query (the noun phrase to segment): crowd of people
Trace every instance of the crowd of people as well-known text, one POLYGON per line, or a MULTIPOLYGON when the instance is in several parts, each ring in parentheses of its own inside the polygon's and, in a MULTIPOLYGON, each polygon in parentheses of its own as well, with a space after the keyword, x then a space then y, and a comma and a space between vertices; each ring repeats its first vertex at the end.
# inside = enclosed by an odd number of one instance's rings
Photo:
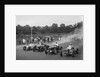
MULTIPOLYGON (((55 39, 53 37, 49 37, 43 38, 42 39, 38 37, 35 38, 31 37, 31 39, 22 39, 18 41, 19 46, 20 45, 24 44, 28 44, 36 42, 41 45, 47 42, 53 41, 55 39)), ((71 42, 67 48, 68 50, 72 49, 73 46, 71 42)), ((58 42, 57 41, 54 45, 54 46, 58 46, 58 42)), ((58 40, 61 40, 61 37, 59 37, 58 40)))
MULTIPOLYGON (((30 42, 24 39, 22 39, 22 43, 25 44, 26 44, 26 46, 30 47, 35 46, 33 44, 36 40, 37 42, 39 45, 39 46, 43 46, 48 45, 43 41, 44 40, 38 37, 36 38, 31 37, 31 38, 30 42)), ((74 47, 72 43, 71 43, 64 49, 70 53, 73 53, 73 49, 74 47)), ((58 41, 56 41, 53 43, 54 44, 50 46, 51 49, 55 49, 53 48, 59 49, 59 46, 58 41)), ((44 39, 47 41, 51 41, 51 38, 48 38, 50 39, 46 38, 44 39), (47 40, 45 39, 49 39, 47 40)), ((61 37, 59 37, 58 40, 61 40, 61 37)), ((42 51, 42 50, 41 49, 41 51, 42 51)))
POLYGON ((47 36, 43 38, 39 37, 34 37, 36 38, 31 37, 31 39, 23 39, 25 38, 18 40, 17 39, 17 44, 20 45, 26 44, 33 43, 35 42, 39 44, 40 42, 44 43, 51 42, 55 39, 54 38, 49 36, 47 36))

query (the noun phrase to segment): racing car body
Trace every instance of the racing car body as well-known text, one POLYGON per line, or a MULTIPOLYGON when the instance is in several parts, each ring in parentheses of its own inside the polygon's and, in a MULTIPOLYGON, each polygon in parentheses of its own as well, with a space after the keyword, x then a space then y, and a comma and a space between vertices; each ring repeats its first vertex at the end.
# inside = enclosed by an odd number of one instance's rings
POLYGON ((34 52, 37 51, 41 52, 44 51, 44 45, 35 45, 33 49, 34 52))
POLYGON ((78 50, 80 49, 76 48, 76 50, 73 46, 73 48, 69 50, 70 49, 66 49, 60 53, 60 56, 65 56, 63 55, 67 56, 71 56, 74 57, 76 53, 77 54, 78 54, 78 50))
POLYGON ((33 48, 33 52, 37 51, 41 52, 45 51, 50 47, 48 45, 44 44, 40 45, 39 43, 37 46, 36 44, 33 48))
POLYGON ((35 45, 36 44, 29 43, 31 44, 25 45, 23 47, 24 52, 25 51, 32 50, 35 45))
POLYGON ((52 46, 50 46, 45 52, 45 54, 55 54, 59 53, 62 49, 62 47, 56 46, 58 47, 52 46))

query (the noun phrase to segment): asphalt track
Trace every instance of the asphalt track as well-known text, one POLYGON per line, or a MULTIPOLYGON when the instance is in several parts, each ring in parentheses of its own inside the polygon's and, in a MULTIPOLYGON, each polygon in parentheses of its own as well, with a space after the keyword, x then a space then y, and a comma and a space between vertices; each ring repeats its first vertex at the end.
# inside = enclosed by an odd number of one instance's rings
MULTIPOLYGON (((23 51, 23 45, 17 45, 16 48, 16 60, 83 60, 83 41, 75 41, 77 42, 73 42, 73 44, 74 46, 79 48, 79 54, 76 54, 75 57, 67 56, 61 57, 60 54, 61 53, 59 53, 55 55, 46 55, 45 52, 39 52, 27 51, 23 51)), ((59 45, 63 47, 64 50, 66 47, 69 43, 70 42, 62 42, 61 44, 59 40, 60 45, 59 43, 59 45)))

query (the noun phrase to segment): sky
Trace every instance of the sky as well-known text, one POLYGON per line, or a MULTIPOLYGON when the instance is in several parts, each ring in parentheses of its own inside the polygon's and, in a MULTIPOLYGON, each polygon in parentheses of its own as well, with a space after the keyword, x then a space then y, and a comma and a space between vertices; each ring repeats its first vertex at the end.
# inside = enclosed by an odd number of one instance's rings
POLYGON ((46 25, 50 26, 54 23, 55 23, 59 24, 57 25, 60 26, 60 24, 64 23, 66 25, 72 25, 78 22, 83 21, 83 16, 81 15, 16 15, 16 27, 18 24, 22 26, 28 25, 31 26, 46 26, 46 25))

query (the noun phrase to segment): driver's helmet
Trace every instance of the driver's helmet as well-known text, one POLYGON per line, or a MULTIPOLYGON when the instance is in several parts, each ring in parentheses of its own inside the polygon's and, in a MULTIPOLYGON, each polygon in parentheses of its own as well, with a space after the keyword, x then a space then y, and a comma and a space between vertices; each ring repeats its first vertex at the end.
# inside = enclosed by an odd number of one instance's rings
POLYGON ((30 43, 29 46, 32 46, 34 44, 30 43))

